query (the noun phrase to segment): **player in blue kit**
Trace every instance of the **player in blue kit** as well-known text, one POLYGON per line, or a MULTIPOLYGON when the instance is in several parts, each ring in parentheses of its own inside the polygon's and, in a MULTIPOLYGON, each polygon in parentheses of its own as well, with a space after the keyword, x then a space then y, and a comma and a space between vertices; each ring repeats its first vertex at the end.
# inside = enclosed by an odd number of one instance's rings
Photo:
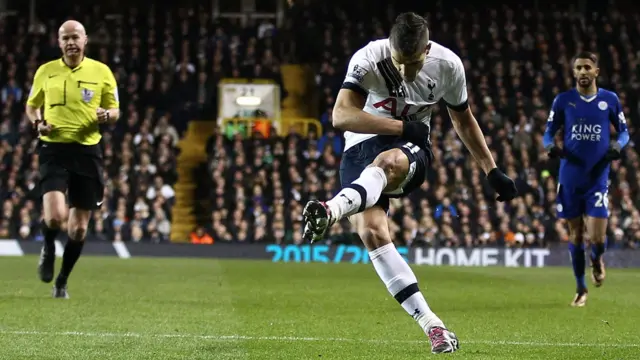
POLYGON ((591 255, 592 279, 596 287, 602 286, 605 276, 605 267, 602 257, 606 248, 606 231, 608 223, 608 180, 611 161, 621 159, 621 149, 630 141, 625 118, 618 96, 613 92, 597 87, 596 80, 599 72, 597 55, 589 52, 582 52, 575 57, 573 63, 573 72, 577 82, 575 88, 557 95, 552 106, 544 136, 544 146, 551 158, 561 158, 556 202, 558 217, 568 220, 570 241, 569 246, 577 288, 575 298, 570 305, 580 307, 586 304, 588 291, 585 281, 585 239, 589 238, 591 245, 591 255), (562 149, 554 144, 554 134, 564 126, 564 144, 562 149), (617 140, 611 140, 610 123, 618 133, 617 140))

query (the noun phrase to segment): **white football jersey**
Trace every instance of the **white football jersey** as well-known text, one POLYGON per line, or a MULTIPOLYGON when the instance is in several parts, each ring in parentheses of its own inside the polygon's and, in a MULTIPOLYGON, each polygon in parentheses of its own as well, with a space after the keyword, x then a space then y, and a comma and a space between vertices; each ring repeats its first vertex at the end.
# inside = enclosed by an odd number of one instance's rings
MULTIPOLYGON (((451 50, 431 40, 431 48, 425 59, 424 65, 413 82, 405 82, 400 73, 392 63, 390 46, 388 38, 371 42, 356 52, 352 57, 348 66, 347 74, 342 87, 358 91, 368 98, 363 111, 374 115, 406 121, 421 121, 429 125, 433 106, 443 99, 450 108, 466 108, 467 100, 467 94, 465 72, 461 59, 451 50)), ((361 142, 378 135, 348 132, 344 133, 345 141, 345 150, 361 142)))

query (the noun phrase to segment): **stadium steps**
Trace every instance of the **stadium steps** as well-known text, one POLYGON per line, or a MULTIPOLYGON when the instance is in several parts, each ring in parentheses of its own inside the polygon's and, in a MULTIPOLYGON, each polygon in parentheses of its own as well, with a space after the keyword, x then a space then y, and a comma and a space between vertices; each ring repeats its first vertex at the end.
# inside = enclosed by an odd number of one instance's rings
POLYGON ((196 224, 196 215, 194 210, 197 200, 195 195, 197 183, 194 170, 207 160, 207 155, 205 149, 207 139, 213 134, 215 123, 208 121, 191 121, 183 138, 179 141, 178 146, 181 149, 177 159, 177 166, 178 180, 174 187, 176 194, 176 202, 171 213, 173 217, 171 235, 172 242, 188 242, 190 232, 192 231, 196 224))
POLYGON ((208 224, 211 220, 211 211, 212 207, 211 194, 211 181, 210 176, 201 176, 201 174, 210 174, 207 163, 203 162, 193 170, 196 185, 194 210, 197 224, 208 224))
POLYGON ((291 64, 281 66, 281 70, 283 81, 283 86, 287 92, 287 96, 282 102, 282 118, 316 117, 312 115, 317 113, 313 93, 312 89, 315 87, 313 76, 313 71, 311 67, 307 65, 291 64))

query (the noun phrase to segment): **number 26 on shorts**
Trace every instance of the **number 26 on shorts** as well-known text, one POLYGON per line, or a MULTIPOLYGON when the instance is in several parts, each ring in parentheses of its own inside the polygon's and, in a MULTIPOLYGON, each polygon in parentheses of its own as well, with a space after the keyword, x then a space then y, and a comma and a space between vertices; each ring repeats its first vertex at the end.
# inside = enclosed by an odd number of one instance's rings
POLYGON ((604 191, 606 192, 595 192, 594 195, 596 200, 594 206, 597 207, 604 207, 608 208, 608 191, 604 191))

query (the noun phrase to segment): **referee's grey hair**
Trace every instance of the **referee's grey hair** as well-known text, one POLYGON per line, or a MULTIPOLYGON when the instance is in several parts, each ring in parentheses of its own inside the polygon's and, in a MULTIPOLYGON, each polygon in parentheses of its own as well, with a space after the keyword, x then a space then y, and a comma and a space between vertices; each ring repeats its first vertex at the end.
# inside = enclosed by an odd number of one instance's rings
POLYGON ((392 48, 404 55, 412 55, 425 48, 429 41, 429 33, 427 20, 423 17, 413 12, 399 14, 391 30, 389 40, 392 48))

